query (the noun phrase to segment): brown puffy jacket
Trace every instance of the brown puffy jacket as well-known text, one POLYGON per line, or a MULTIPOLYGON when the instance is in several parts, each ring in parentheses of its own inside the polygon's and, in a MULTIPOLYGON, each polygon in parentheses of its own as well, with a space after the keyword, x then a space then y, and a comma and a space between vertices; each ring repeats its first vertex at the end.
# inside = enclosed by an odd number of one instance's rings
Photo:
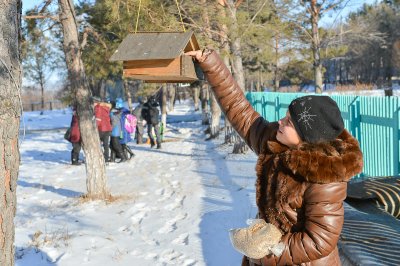
MULTIPOLYGON (((317 144, 302 143, 298 147, 290 148, 281 144, 276 139, 278 122, 269 122, 262 118, 252 107, 220 58, 215 51, 207 51, 203 56, 200 65, 206 76, 223 111, 232 125, 249 146, 258 156, 256 168, 257 179, 256 186, 256 200, 260 217, 273 224, 279 228, 283 234, 282 241, 286 246, 281 256, 266 256, 257 262, 263 265, 340 265, 337 243, 341 232, 344 218, 343 202, 346 197, 347 181, 362 170, 362 154, 357 141, 346 130, 334 141, 317 144)), ((245 256, 241 265, 249 265, 249 261, 245 256)))

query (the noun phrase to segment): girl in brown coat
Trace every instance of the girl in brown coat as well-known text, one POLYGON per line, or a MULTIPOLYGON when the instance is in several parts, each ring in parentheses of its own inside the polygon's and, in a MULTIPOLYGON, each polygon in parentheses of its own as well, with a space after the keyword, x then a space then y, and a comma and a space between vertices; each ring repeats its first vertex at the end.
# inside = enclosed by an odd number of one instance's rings
POLYGON ((207 78, 222 109, 234 128, 258 156, 256 168, 257 179, 256 186, 256 199, 259 217, 279 228, 283 236, 281 240, 286 246, 281 256, 268 255, 259 260, 244 257, 241 265, 321 265, 326 266, 340 265, 337 243, 343 226, 344 214, 343 202, 346 197, 347 182, 362 170, 362 154, 357 141, 344 128, 340 112, 335 102, 327 96, 305 96, 292 101, 285 117, 277 122, 266 121, 254 110, 216 52, 207 50, 186 53, 198 61, 207 78))

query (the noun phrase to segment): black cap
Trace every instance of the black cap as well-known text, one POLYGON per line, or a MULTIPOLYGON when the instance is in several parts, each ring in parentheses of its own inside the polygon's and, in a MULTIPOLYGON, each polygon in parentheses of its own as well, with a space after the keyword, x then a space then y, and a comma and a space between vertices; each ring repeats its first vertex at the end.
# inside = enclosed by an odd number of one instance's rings
POLYGON ((293 100, 289 106, 290 115, 297 132, 303 141, 314 143, 333 140, 337 138, 339 134, 341 134, 344 129, 344 125, 339 108, 334 100, 327 96, 322 96, 311 95, 305 96, 293 100))

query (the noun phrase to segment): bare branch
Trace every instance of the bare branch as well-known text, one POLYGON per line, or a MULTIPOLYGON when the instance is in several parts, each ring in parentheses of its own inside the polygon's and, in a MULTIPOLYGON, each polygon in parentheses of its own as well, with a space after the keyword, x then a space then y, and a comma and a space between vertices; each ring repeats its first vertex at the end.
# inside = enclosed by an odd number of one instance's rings
POLYGON ((107 49, 107 45, 106 44, 102 39, 100 35, 94 29, 90 27, 85 27, 85 29, 83 33, 83 36, 81 44, 81 49, 83 50, 87 43, 87 38, 90 33, 105 49, 107 49))
POLYGON ((45 12, 46 8, 51 4, 52 0, 47 0, 45 4, 39 12, 40 15, 42 13, 45 12))
POLYGON ((262 10, 268 1, 269 0, 265 0, 263 4, 262 5, 251 19, 249 23, 249 24, 253 23, 253 22, 257 16, 262 10))
POLYGON ((26 20, 33 19, 50 19, 54 21, 59 22, 59 18, 56 16, 48 15, 42 14, 44 15, 37 14, 39 15, 30 15, 22 16, 22 18, 26 20))
POLYGON ((234 6, 236 7, 234 8, 238 8, 241 4, 243 1, 244 0, 237 0, 237 1, 234 6))
POLYGON ((80 46, 83 51, 87 43, 88 32, 85 28, 85 31, 83 33, 82 41, 80 46))

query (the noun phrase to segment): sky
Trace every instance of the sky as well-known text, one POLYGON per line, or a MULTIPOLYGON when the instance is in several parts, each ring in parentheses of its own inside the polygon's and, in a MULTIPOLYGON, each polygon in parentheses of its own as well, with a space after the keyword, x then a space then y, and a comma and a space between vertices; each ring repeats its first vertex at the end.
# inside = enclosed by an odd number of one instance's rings
POLYGON ((361 8, 364 4, 373 4, 381 1, 375 0, 345 0, 343 3, 343 7, 341 10, 333 12, 328 13, 327 15, 322 18, 320 25, 329 27, 336 23, 340 22, 341 19, 345 19, 350 13, 356 11, 361 8))
MULTIPOLYGON (((338 12, 333 13, 323 18, 323 22, 321 23, 325 23, 328 25, 337 20, 340 20, 340 16, 341 17, 345 18, 350 12, 355 11, 361 7, 362 7, 364 3, 371 4, 376 3, 374 2, 378 2, 381 0, 345 0, 344 3, 345 7, 341 10, 338 12)), ((22 0, 23 4, 23 12, 27 11, 26 10, 31 8, 42 3, 44 1, 42 0, 22 0)))

